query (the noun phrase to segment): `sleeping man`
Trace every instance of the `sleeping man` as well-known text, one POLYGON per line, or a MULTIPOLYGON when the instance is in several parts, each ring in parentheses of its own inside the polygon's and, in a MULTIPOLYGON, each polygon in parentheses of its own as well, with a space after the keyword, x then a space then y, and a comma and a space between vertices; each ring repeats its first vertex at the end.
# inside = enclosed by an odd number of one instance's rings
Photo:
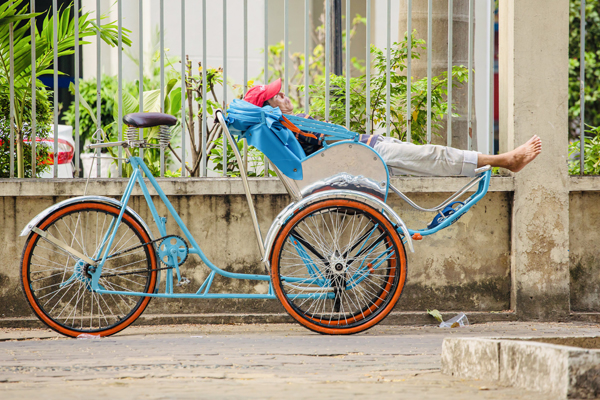
MULTIPOLYGON (((536 134, 525 143, 513 150, 499 155, 485 155, 477 152, 430 144, 418 145, 379 135, 360 135, 360 141, 370 146, 379 154, 390 169, 390 173, 396 175, 437 176, 475 176, 475 169, 486 165, 505 168, 513 172, 520 171, 540 154, 542 146, 541 140, 536 134)), ((293 107, 290 100, 281 90, 281 80, 279 79, 269 84, 257 86, 249 89, 243 100, 260 107, 267 105, 280 109, 283 114, 293 115, 293 107)), ((311 154, 321 148, 323 135, 316 133, 312 135, 295 135, 307 155, 311 154)), ((297 116, 310 117, 304 114, 296 114, 297 116)))

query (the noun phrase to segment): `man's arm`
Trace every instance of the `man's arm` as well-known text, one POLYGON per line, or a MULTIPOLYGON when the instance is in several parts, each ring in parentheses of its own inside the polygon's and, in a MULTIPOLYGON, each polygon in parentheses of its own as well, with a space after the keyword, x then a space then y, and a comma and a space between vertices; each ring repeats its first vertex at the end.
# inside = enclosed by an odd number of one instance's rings
MULTIPOLYGON (((323 145, 324 134, 317 133, 311 132, 301 132, 299 133, 295 133, 296 138, 304 150, 306 155, 309 155, 320 149, 323 145)), ((314 119, 307 114, 300 113, 295 115, 303 118, 314 119)))

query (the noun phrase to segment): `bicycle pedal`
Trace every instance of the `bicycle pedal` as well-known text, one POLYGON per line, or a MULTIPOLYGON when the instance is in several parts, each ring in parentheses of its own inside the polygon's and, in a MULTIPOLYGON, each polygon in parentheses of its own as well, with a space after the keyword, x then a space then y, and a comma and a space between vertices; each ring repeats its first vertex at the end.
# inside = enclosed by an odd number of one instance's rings
POLYGON ((186 278, 187 277, 182 277, 179 282, 179 283, 176 284, 177 287, 185 286, 191 282, 190 279, 186 278))
POLYGON ((465 203, 458 201, 456 201, 445 207, 443 211, 442 210, 442 215, 439 214, 435 216, 431 223, 427 227, 428 229, 432 229, 438 226, 448 218, 455 213, 461 208, 463 207, 465 203))

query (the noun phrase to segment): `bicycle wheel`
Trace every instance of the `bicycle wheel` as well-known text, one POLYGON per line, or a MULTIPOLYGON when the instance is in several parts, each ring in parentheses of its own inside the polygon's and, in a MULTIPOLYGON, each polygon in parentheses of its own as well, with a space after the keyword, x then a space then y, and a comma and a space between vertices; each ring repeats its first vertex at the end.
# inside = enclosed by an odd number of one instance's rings
MULTIPOLYGON (((92 291, 89 266, 42 238, 33 232, 26 242, 21 261, 21 283, 28 302, 36 316, 50 328, 64 335, 75 337, 83 333, 104 336, 115 334, 129 325, 139 317, 150 301, 150 297, 110 294, 100 294, 92 291)), ((148 244, 151 240, 147 232, 129 213, 125 212, 118 227, 99 280, 101 287, 107 290, 152 293, 156 285, 157 273, 157 259, 153 244, 148 244)), ((93 259, 99 259, 103 241, 119 215, 120 208, 103 203, 84 202, 67 205, 51 214, 37 227, 93 259)))
POLYGON ((283 225, 275 241, 271 258, 271 277, 276 294, 286 310, 295 320, 311 330, 325 334, 350 334, 363 331, 375 325, 388 315, 400 297, 406 278, 406 255, 402 241, 390 222, 382 213, 367 205, 358 201, 342 199, 331 199, 318 202, 299 211, 283 225))

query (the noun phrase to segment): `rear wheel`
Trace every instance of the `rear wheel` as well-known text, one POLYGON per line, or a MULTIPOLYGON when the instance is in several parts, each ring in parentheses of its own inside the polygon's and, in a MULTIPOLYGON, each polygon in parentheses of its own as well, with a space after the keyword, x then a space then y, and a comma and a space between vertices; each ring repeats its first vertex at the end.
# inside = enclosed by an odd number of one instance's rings
POLYGON ((301 324, 314 331, 326 334, 350 334, 363 331, 375 325, 388 315, 400 297, 406 278, 406 257, 402 241, 390 222, 381 212, 359 201, 343 199, 330 199, 315 203, 297 212, 282 227, 275 241, 271 257, 271 275, 275 292, 287 312, 301 324))
MULTIPOLYGON (((111 335, 120 331, 135 321, 148 305, 150 298, 118 294, 99 294, 91 290, 90 266, 40 237, 37 233, 32 233, 26 242, 21 261, 21 279, 23 290, 32 309, 38 318, 52 329, 67 336, 76 337, 84 333, 103 336, 111 335)), ((129 213, 125 212, 118 227, 99 280, 102 289, 124 292, 136 292, 153 293, 156 284, 157 274, 157 260, 155 250, 148 233, 129 213)), ((51 214, 37 227, 94 260, 101 257, 102 244, 120 213, 120 208, 102 203, 85 202, 67 205, 51 214)))

